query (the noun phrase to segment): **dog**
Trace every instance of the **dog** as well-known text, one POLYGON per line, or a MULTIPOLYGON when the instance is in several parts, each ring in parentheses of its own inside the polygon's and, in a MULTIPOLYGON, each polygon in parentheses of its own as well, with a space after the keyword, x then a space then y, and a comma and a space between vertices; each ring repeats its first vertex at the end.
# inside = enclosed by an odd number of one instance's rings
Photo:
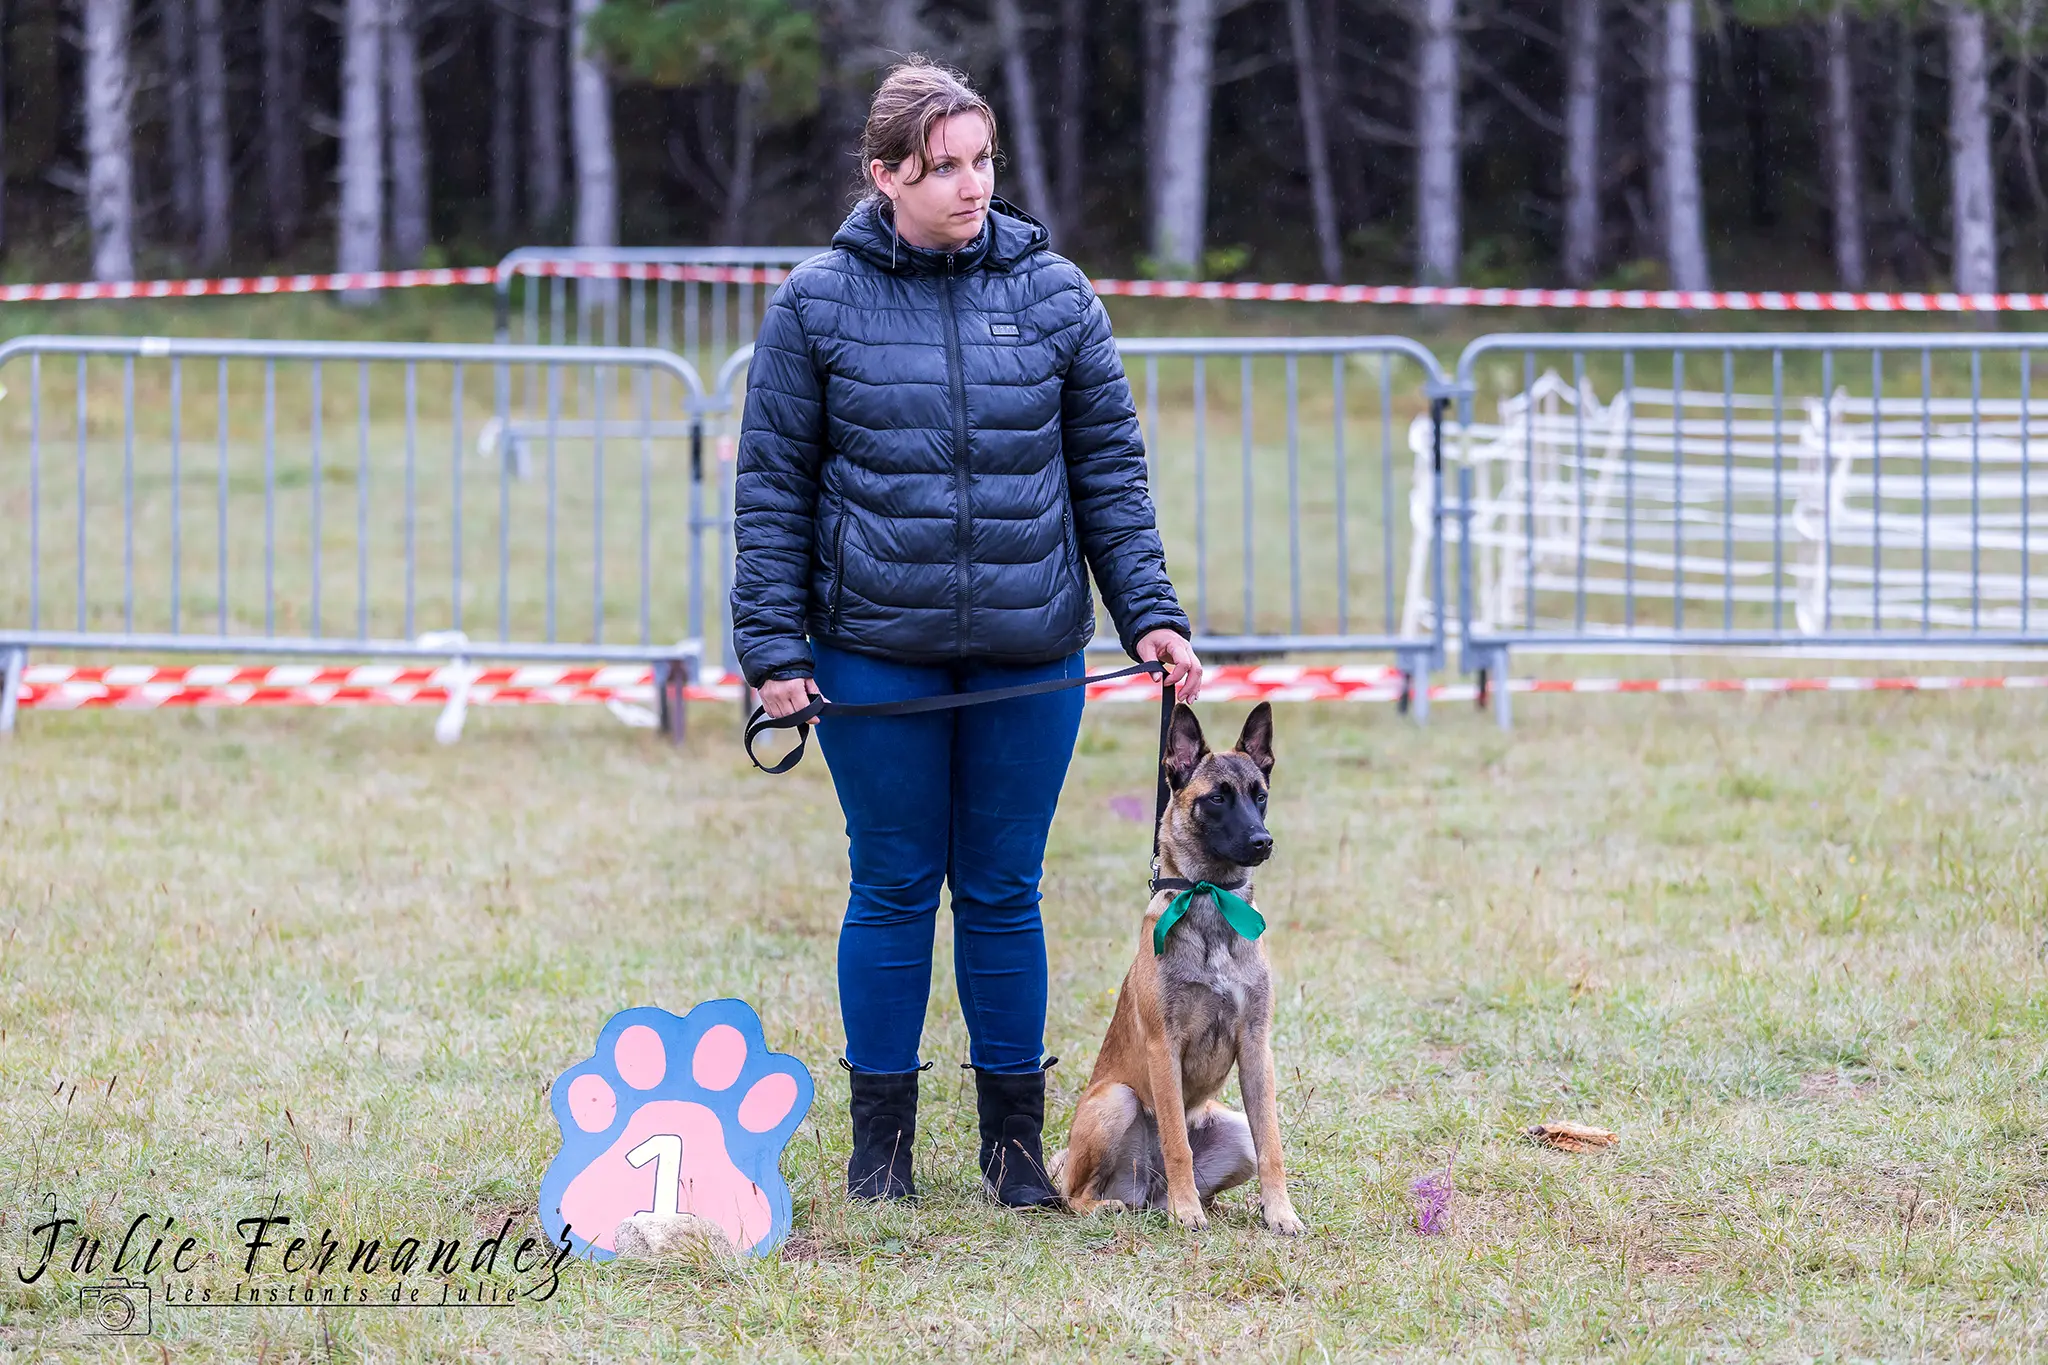
MULTIPOLYGON (((1068 1207, 1076 1213, 1163 1207, 1182 1227, 1203 1228, 1214 1196, 1257 1175, 1264 1226, 1278 1235, 1299 1235, 1304 1229, 1286 1190, 1271 1042, 1273 990, 1265 948, 1233 926, 1213 892, 1195 891, 1161 941, 1156 930, 1181 890, 1156 889, 1147 907, 1137 956, 1124 978, 1109 1027, 1074 1118, 1067 1147, 1047 1164, 1068 1207), (1235 1065, 1246 1110, 1242 1115, 1215 1100, 1235 1065)), ((1271 705, 1262 702, 1251 713, 1231 751, 1211 753, 1195 713, 1182 704, 1173 711, 1163 765, 1171 796, 1158 832, 1160 881, 1205 882, 1252 901, 1251 870, 1269 859, 1275 844, 1264 819, 1273 761, 1271 705)), ((1256 935, 1264 923, 1232 907, 1256 935)))

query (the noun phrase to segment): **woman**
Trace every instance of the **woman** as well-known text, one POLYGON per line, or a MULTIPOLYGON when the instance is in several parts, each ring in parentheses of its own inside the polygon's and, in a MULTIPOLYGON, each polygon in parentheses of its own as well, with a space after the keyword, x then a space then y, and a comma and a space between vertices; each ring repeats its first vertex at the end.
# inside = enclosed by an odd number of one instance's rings
MULTIPOLYGON (((1080 675, 1095 618, 1084 557, 1128 653, 1167 664, 1168 678, 1192 701, 1202 673, 1163 563, 1134 409, 1104 311, 1077 267, 1049 251, 1044 227, 992 195, 996 123, 987 103, 955 73, 916 58, 890 71, 872 102, 860 153, 871 190, 835 234, 832 250, 796 268, 771 302, 756 341, 738 456, 733 630, 742 670, 772 716, 788 715, 816 696, 873 703, 1080 675)), ((852 885, 837 956, 854 1135, 847 1187, 857 1198, 910 1199, 918 1076, 941 882, 952 892, 957 982, 977 1081, 981 1171, 995 1198, 1014 1208, 1058 1203, 1041 1161, 1047 968, 1038 894, 1046 838, 1077 735, 1084 694, 1076 689, 909 717, 827 717, 817 731, 848 825, 852 885)))

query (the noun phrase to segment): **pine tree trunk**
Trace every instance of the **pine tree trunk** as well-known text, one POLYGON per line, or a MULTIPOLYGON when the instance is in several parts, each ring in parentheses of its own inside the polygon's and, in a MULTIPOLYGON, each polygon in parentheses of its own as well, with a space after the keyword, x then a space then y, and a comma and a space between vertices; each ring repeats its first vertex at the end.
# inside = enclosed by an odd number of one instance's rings
POLYGON ((1579 288, 1590 284, 1598 272, 1602 255, 1600 83, 1603 34, 1602 0, 1568 0, 1565 13, 1564 52, 1566 69, 1565 124, 1565 201, 1563 211, 1563 271, 1568 284, 1579 288))
POLYGON ((1743 81, 1743 116, 1748 146, 1749 217, 1751 226, 1765 231, 1777 226, 1780 180, 1773 132, 1770 65, 1764 55, 1764 30, 1752 24, 1738 24, 1735 31, 1736 51, 1734 62, 1747 69, 1748 79, 1743 81))
POLYGON ((1164 117, 1166 105, 1168 54, 1173 29, 1167 0, 1141 0, 1143 135, 1146 223, 1156 226, 1162 213, 1166 135, 1164 117))
POLYGON ((263 0, 261 19, 263 117, 263 160, 272 252, 283 255, 297 243, 303 221, 305 180, 303 146, 303 29, 299 0, 263 0))
POLYGON ((393 263, 399 269, 414 269, 421 265, 431 235, 426 136, 424 127, 418 53, 418 23, 414 0, 386 0, 385 71, 390 167, 390 238, 393 263))
POLYGON ((926 53, 931 44, 931 35, 924 21, 922 0, 880 0, 878 29, 886 65, 915 54, 926 53))
POLYGON ((527 70, 529 138, 528 158, 529 228, 536 236, 549 237, 559 234, 565 184, 566 155, 562 126, 562 85, 564 54, 563 0, 536 0, 533 6, 534 26, 529 41, 527 70))
POLYGON ((194 0, 198 148, 200 165, 200 202, 199 261, 209 271, 224 265, 229 253, 232 227, 229 130, 227 116, 227 80, 222 0, 194 0))
MULTIPOLYGON (((572 32, 571 118, 575 157, 576 189, 574 244, 579 247, 610 247, 618 244, 618 198, 609 86, 605 72, 585 49, 582 24, 598 7, 602 0, 574 0, 575 27, 572 32)), ((603 290, 590 290, 585 297, 601 295, 603 290)))
POLYGON ((1915 138, 1917 47, 1913 31, 1902 16, 1894 21, 1896 39, 1887 162, 1887 189, 1893 269, 1901 280, 1917 279, 1923 270, 1913 157, 1915 138))
POLYGON ((2036 105, 2033 94, 2035 66, 2031 34, 2023 32, 2018 39, 2018 49, 2012 67, 2013 90, 2011 104, 2016 135, 2013 141, 2013 154, 2033 205, 2037 237, 2041 225, 2048 220, 2048 184, 2044 184, 2038 157, 2036 105))
MULTIPOLYGON (((337 235, 337 271, 344 273, 371 272, 381 269, 383 250, 384 186, 382 105, 384 0, 347 0, 344 18, 337 235)), ((343 302, 361 305, 375 299, 373 291, 344 291, 343 302)))
POLYGON ((730 172, 727 178, 725 199, 719 227, 719 242, 727 244, 744 245, 754 183, 759 130, 758 109, 764 94, 764 78, 758 73, 750 73, 735 92, 732 146, 728 161, 730 172))
POLYGON ((1083 215, 1083 131, 1086 126, 1087 28, 1086 0, 1060 0, 1058 129, 1054 193, 1057 225, 1054 242, 1060 250, 1071 253, 1081 230, 1083 215))
POLYGON ((1337 55, 1342 33, 1339 0, 1317 0, 1318 20, 1315 26, 1323 36, 1323 48, 1318 54, 1319 79, 1333 148, 1340 230, 1364 221, 1370 200, 1359 138, 1350 129, 1351 104, 1337 55))
POLYGON ((1419 0, 1415 7, 1415 120, 1418 276, 1424 284, 1453 284, 1460 272, 1462 252, 1460 176, 1460 83, 1456 0, 1419 0))
POLYGON ((1305 0, 1287 0, 1287 14, 1296 72, 1296 87, 1310 181, 1312 211, 1323 279, 1334 284, 1342 279, 1342 256, 1334 194, 1322 88, 1316 57, 1315 37, 1310 30, 1305 0))
POLYGON ((1638 62, 1646 78, 1640 149, 1644 161, 1648 195, 1647 203, 1629 202, 1635 233, 1634 256, 1645 259, 1664 256, 1667 237, 1665 214, 1669 198, 1666 186, 1666 164, 1663 130, 1667 87, 1663 74, 1665 58, 1664 25, 1661 6, 1653 5, 1634 10, 1641 47, 1638 62))
POLYGON ((6 154, 8 146, 7 137, 6 100, 7 94, 6 71, 8 51, 6 36, 8 32, 5 0, 0 0, 0 258, 4 258, 7 250, 6 193, 6 182, 9 159, 6 154))
POLYGON ((1014 144, 1026 211, 1053 221, 1057 236, 1057 215, 1053 203, 1040 128, 1039 111, 1028 58, 1027 38, 1018 0, 993 0, 998 42, 1002 50, 1005 90, 1009 106, 1002 121, 1014 144))
POLYGON ((93 277, 98 280, 127 280, 135 277, 133 245, 133 172, 129 51, 130 6, 127 0, 84 0, 82 19, 84 56, 82 77, 87 173, 86 207, 93 248, 93 277))
POLYGON ((515 16, 505 0, 500 0, 491 7, 492 105, 490 153, 490 180, 492 204, 492 231, 495 242, 503 246, 513 235, 517 201, 516 61, 518 36, 515 16))
POLYGON ((1864 207, 1849 16, 1839 3, 1826 19, 1826 128, 1834 248, 1838 277, 1843 288, 1862 291, 1867 284, 1864 207))
MULTIPOLYGON (((857 147, 866 117, 866 94, 871 82, 876 53, 867 6, 862 0, 822 0, 818 11, 821 45, 832 61, 822 89, 819 143, 825 147, 857 147)), ((866 190, 865 168, 855 167, 851 179, 843 177, 843 165, 832 168, 828 193, 837 194, 843 186, 866 190)))
POLYGON ((1216 7, 1216 0, 1177 0, 1163 106, 1159 207, 1152 234, 1153 255, 1160 270, 1170 275, 1198 278, 1202 267, 1205 228, 1216 7))
POLYGON ((1703 219, 1696 107, 1696 58, 1693 0, 1665 0, 1663 7, 1662 95, 1658 102, 1664 197, 1662 216, 1667 266, 1673 288, 1684 290, 1705 290, 1710 288, 1703 219))
POLYGON ((1954 288, 1961 294, 1991 293, 1997 289, 1996 233, 1984 16, 1980 11, 1951 3, 1946 10, 1950 88, 1948 139, 1951 173, 1954 288))
POLYGON ((199 161, 197 135, 193 0, 160 0, 158 19, 165 71, 166 152, 169 160, 171 212, 180 249, 189 246, 199 234, 201 225, 199 161))

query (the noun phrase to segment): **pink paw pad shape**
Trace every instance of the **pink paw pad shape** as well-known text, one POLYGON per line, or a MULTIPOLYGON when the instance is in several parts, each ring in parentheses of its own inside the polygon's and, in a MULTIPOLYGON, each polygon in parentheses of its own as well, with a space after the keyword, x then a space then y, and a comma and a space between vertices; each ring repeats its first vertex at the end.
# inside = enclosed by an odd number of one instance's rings
POLYGON ((814 1081, 801 1060, 768 1050, 757 1013, 742 1000, 705 1001, 681 1017, 651 1006, 621 1011, 603 1026, 593 1056, 564 1072, 551 1087, 551 1106, 562 1133, 562 1148, 544 1175, 540 1199, 542 1221, 554 1243, 595 1261, 614 1256, 613 1236, 620 1223, 637 1213, 690 1213, 712 1221, 741 1251, 766 1256, 788 1235, 793 1203, 779 1168, 781 1153, 813 1101, 814 1081))

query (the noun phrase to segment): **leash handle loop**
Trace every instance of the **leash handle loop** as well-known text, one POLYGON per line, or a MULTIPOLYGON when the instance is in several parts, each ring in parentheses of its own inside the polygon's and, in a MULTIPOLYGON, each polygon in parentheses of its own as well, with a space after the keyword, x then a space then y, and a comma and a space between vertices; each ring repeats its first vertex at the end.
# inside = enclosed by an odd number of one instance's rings
MULTIPOLYGON (((1067 690, 1142 674, 1164 677, 1166 666, 1158 661, 1146 661, 1110 673, 1048 680, 980 691, 940 694, 889 702, 861 703, 836 703, 816 696, 805 706, 782 717, 769 717, 764 706, 757 706, 749 718, 743 741, 747 756, 755 766, 771 776, 787 772, 801 760, 807 748, 811 720, 828 716, 888 716, 930 713, 1067 690), (798 741, 793 749, 772 765, 764 764, 754 751, 755 740, 770 729, 798 729, 798 741)), ((1164 691, 1169 722, 1171 713, 1173 689, 1169 684, 1164 691)))

